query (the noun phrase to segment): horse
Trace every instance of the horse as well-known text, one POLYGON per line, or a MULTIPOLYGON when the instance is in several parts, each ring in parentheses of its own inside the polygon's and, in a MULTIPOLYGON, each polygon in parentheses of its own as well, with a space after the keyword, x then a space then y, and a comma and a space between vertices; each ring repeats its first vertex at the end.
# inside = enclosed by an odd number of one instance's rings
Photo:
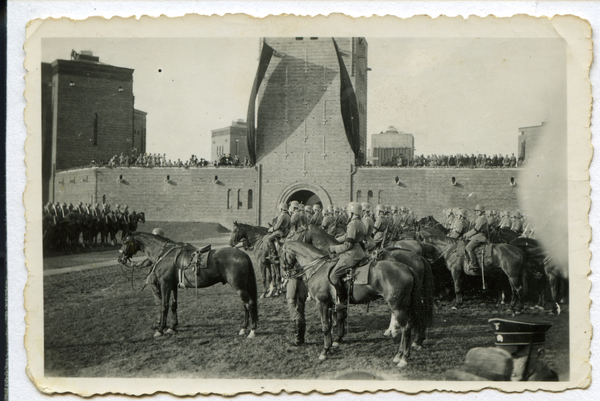
MULTIPOLYGON (((420 244, 413 240, 406 240, 392 242, 383 250, 378 251, 376 255, 377 259, 382 260, 394 260, 398 262, 403 263, 414 269, 417 273, 424 286, 424 290, 428 293, 433 293, 433 288, 436 283, 433 278, 432 267, 429 261, 422 256, 422 248, 420 244)), ((328 252, 330 246, 342 244, 321 228, 310 223, 304 233, 303 241, 314 246, 324 252, 328 252)), ((395 323, 393 313, 389 328, 383 333, 388 337, 395 329, 395 323)), ((425 298, 429 299, 429 295, 425 298)))
POLYGON ((430 215, 420 219, 418 222, 419 228, 420 226, 420 231, 424 229, 434 229, 443 234, 448 234, 449 230, 441 223, 435 219, 432 215, 430 215))
POLYGON ((282 292, 281 275, 279 265, 272 262, 268 259, 270 253, 270 249, 267 243, 264 239, 268 233, 268 229, 260 226, 254 226, 234 221, 232 230, 229 241, 229 245, 233 247, 240 242, 242 242, 245 250, 253 249, 255 257, 259 265, 262 277, 264 288, 260 298, 267 298, 278 295, 282 292))
MULTIPOLYGON (((492 262, 491 266, 482 266, 483 273, 488 276, 494 273, 496 268, 500 268, 505 273, 508 278, 512 293, 511 308, 515 308, 516 302, 516 311, 519 312, 523 309, 523 302, 522 298, 524 291, 523 286, 525 282, 524 255, 517 247, 507 244, 494 244, 492 251, 492 262)), ((461 240, 452 238, 445 236, 439 236, 422 233, 420 235, 421 241, 435 246, 445 260, 454 282, 455 298, 455 307, 459 307, 462 303, 462 282, 463 275, 474 276, 481 276, 482 272, 475 272, 469 269, 469 265, 465 253, 466 243, 461 240)))
MULTIPOLYGON (((398 262, 387 260, 378 261, 371 268, 369 274, 369 285, 362 285, 354 284, 352 303, 363 304, 383 297, 394 314, 400 328, 401 338, 398 354, 393 359, 398 367, 406 367, 410 356, 410 348, 411 332, 413 328, 417 334, 416 339, 416 346, 421 346, 418 342, 425 338, 426 329, 431 324, 433 313, 433 301, 424 302, 424 297, 421 282, 414 271, 408 266, 398 262)), ((293 266, 297 263, 301 266, 308 279, 308 289, 312 298, 316 300, 321 319, 322 330, 324 335, 324 345, 319 357, 320 361, 326 359, 328 352, 333 344, 332 339, 332 321, 329 311, 335 304, 336 291, 329 279, 328 274, 330 269, 324 266, 329 266, 337 261, 328 261, 328 254, 304 242, 292 241, 286 241, 282 247, 282 261, 286 267, 293 266)), ((338 342, 344 336, 344 321, 347 315, 342 311, 337 311, 338 328, 338 342)))
POLYGON ((123 239, 123 244, 120 250, 119 263, 125 263, 130 260, 133 255, 139 251, 144 252, 153 265, 149 278, 152 284, 156 285, 155 294, 159 299, 161 306, 158 327, 154 337, 162 336, 167 323, 169 304, 172 292, 173 298, 171 305, 172 321, 168 328, 167 333, 173 333, 178 325, 177 310, 178 270, 183 269, 183 283, 186 288, 205 288, 220 283, 224 284, 229 283, 239 295, 244 305, 244 323, 238 335, 245 335, 250 319, 250 332, 247 338, 254 338, 258 320, 257 289, 253 265, 249 256, 241 250, 233 248, 225 248, 217 250, 211 250, 207 257, 207 268, 188 269, 194 257, 198 250, 189 244, 183 243, 176 243, 162 236, 138 232, 132 232, 123 239))

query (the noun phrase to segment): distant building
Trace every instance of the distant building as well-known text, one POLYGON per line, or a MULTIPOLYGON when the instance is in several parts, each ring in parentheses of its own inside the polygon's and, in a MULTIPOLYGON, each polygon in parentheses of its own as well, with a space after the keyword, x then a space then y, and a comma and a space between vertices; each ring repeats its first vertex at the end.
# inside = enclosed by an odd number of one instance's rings
POLYGON ((223 156, 229 155, 232 157, 238 156, 239 160, 243 162, 244 158, 248 157, 247 136, 247 124, 243 119, 239 119, 236 121, 232 121, 232 125, 222 128, 216 129, 211 131, 212 135, 211 154, 211 160, 218 160, 223 156))
POLYGON ((370 161, 375 166, 396 165, 399 157, 401 157, 404 164, 414 158, 414 137, 412 134, 399 132, 394 126, 389 126, 386 132, 371 135, 371 154, 370 161))
POLYGON ((543 122, 539 125, 534 126, 522 127, 518 128, 519 132, 518 141, 518 159, 525 161, 530 157, 532 149, 534 149, 539 139, 543 133, 546 127, 546 122, 543 122))
POLYGON ((55 60, 52 64, 42 63, 42 142, 43 197, 44 202, 54 199, 54 176, 57 170, 64 170, 89 165, 93 158, 97 162, 110 159, 113 155, 130 154, 134 146, 145 152, 146 132, 146 113, 134 109, 133 80, 133 69, 118 67, 101 63, 90 51, 72 52, 70 60, 55 60))

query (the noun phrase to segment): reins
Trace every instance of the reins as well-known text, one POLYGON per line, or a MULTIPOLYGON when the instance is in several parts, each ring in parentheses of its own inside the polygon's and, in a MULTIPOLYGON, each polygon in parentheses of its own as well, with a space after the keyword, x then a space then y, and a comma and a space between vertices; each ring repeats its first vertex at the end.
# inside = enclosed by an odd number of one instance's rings
MULTIPOLYGON (((323 256, 304 266, 300 271, 292 273, 288 273, 289 278, 297 278, 303 275, 314 266, 321 262, 325 263, 329 257, 329 255, 323 255, 323 256)), ((291 268, 290 269, 286 269, 287 271, 291 270, 291 268)))

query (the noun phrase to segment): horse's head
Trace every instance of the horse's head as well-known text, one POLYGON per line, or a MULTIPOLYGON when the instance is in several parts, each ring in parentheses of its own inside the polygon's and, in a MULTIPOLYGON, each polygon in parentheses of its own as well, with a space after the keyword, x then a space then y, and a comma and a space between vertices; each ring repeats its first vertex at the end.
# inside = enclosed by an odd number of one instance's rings
POLYGON ((247 234, 238 223, 239 222, 235 221, 233 223, 233 228, 230 235, 229 243, 230 247, 234 247, 236 244, 245 239, 247 239, 247 234))
POLYGON ((139 214, 138 212, 138 219, 143 223, 145 223, 145 214, 144 212, 140 212, 139 214))
POLYGON ((138 242, 135 240, 133 235, 130 234, 123 238, 122 245, 121 249, 119 250, 119 254, 118 263, 125 263, 132 259, 130 258, 140 250, 138 242))
POLYGON ((297 260, 295 256, 286 245, 286 244, 285 240, 281 248, 281 252, 280 253, 282 266, 284 270, 290 270, 296 264, 297 260))

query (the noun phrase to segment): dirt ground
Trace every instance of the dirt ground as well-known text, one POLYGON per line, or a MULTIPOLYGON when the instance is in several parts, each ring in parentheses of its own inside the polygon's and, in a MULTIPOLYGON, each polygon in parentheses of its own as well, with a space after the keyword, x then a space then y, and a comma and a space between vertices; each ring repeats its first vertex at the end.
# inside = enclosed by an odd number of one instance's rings
MULTIPOLYGON (((323 342, 319 318, 314 301, 307 304, 307 345, 297 348, 289 345, 293 331, 283 296, 259 300, 259 326, 255 340, 238 336, 243 317, 243 308, 240 300, 229 285, 218 285, 205 289, 179 291, 179 326, 176 334, 155 340, 153 326, 159 315, 149 288, 142 289, 146 271, 132 272, 116 265, 44 277, 44 316, 45 368, 47 376, 88 377, 157 377, 330 379, 344 374, 360 372, 380 379, 425 380, 442 380, 445 371, 460 367, 468 350, 473 347, 494 346, 493 332, 487 320, 494 317, 509 317, 503 308, 496 307, 494 299, 477 293, 469 293, 464 306, 457 310, 451 310, 448 300, 437 304, 433 327, 429 330, 423 351, 412 352, 407 369, 399 370, 392 360, 398 348, 397 342, 382 335, 389 323, 389 308, 382 302, 372 303, 367 314, 366 305, 350 306, 351 330, 340 347, 333 350, 328 360, 317 360, 323 342)), ((547 334, 546 359, 559 373, 564 381, 568 369, 568 310, 559 316, 550 315, 545 311, 527 308, 522 318, 550 322, 554 325, 547 334)), ((117 250, 113 250, 108 260, 115 260, 117 250)))

